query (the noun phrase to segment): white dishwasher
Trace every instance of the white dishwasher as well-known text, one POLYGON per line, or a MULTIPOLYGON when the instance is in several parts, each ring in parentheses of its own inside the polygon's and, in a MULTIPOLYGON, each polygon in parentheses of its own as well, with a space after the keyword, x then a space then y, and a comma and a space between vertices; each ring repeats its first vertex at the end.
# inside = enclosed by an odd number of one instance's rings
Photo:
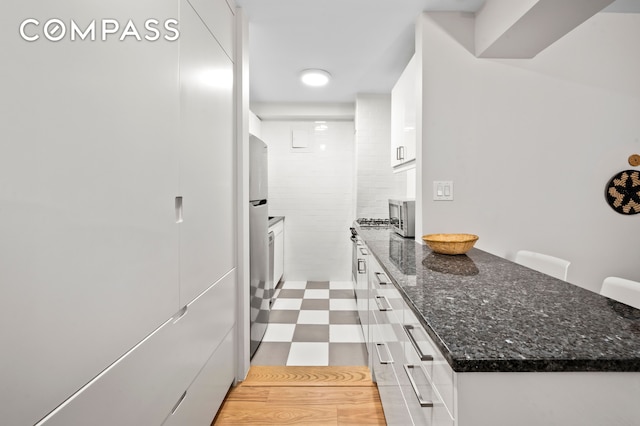
POLYGON ((268 284, 270 293, 271 293, 271 297, 269 301, 269 307, 270 309, 273 303, 273 298, 275 294, 275 288, 277 283, 274 280, 274 241, 275 239, 273 230, 268 233, 269 258, 269 267, 268 265, 269 270, 268 272, 270 279, 268 284))
POLYGON ((269 227, 269 232, 273 232, 273 248, 270 248, 270 255, 273 249, 272 269, 273 287, 275 289, 282 278, 283 280, 284 270, 284 220, 283 218, 269 227))

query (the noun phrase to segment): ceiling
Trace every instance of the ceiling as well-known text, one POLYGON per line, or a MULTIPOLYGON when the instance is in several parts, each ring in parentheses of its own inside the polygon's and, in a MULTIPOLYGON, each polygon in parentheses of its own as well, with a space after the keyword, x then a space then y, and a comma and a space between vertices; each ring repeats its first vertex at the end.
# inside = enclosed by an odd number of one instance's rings
MULTIPOLYGON (((486 0, 236 0, 249 20, 250 90, 251 103, 333 103, 354 102, 357 93, 388 93, 413 54, 414 24, 421 11, 456 11, 477 12, 486 0), (321 68, 332 74, 332 80, 328 86, 321 88, 304 87, 300 81, 299 72, 308 68, 321 68)), ((640 0, 618 0, 604 10, 614 12, 640 12, 640 0)))

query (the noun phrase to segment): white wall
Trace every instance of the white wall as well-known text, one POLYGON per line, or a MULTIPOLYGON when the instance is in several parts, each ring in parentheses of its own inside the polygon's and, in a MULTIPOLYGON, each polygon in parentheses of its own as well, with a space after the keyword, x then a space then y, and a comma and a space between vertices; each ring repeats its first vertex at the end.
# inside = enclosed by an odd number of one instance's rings
POLYGON ((390 165, 390 149, 391 95, 359 94, 356 100, 356 113, 355 117, 356 135, 356 218, 388 218, 388 198, 402 198, 406 196, 407 172, 394 174, 390 165))
POLYGON ((640 14, 598 14, 534 58, 527 60, 497 60, 477 59, 455 41, 430 18, 423 16, 423 139, 421 161, 422 189, 418 195, 422 200, 422 227, 424 232, 471 232, 480 235, 477 247, 510 259, 519 248, 543 252, 571 260, 568 281, 598 292, 603 278, 612 274, 640 281, 639 254, 637 236, 640 230, 640 216, 624 216, 614 212, 604 201, 604 187, 612 175, 631 166, 626 162, 629 155, 640 151, 640 14), (432 202, 432 180, 453 180, 455 184, 455 202, 432 202))
POLYGON ((269 146, 269 215, 274 216, 285 215, 285 253, 284 280, 350 280, 351 268, 351 248, 348 229, 354 218, 353 199, 354 171, 354 122, 325 121, 321 123, 310 121, 263 121, 261 126, 262 138, 269 146), (308 149, 291 149, 291 129, 309 131, 310 145, 308 149))
POLYGON ((250 111, 249 114, 249 133, 254 135, 259 138, 261 138, 261 120, 254 113, 250 111))

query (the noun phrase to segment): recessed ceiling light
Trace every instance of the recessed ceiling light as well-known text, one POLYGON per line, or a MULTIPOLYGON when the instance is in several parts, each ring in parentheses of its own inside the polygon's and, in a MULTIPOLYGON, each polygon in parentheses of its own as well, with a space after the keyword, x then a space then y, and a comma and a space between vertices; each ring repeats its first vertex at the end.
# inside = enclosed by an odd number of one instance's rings
POLYGON ((318 69, 309 69, 301 71, 301 79, 303 83, 309 86, 318 87, 326 85, 329 82, 331 75, 326 71, 318 69))

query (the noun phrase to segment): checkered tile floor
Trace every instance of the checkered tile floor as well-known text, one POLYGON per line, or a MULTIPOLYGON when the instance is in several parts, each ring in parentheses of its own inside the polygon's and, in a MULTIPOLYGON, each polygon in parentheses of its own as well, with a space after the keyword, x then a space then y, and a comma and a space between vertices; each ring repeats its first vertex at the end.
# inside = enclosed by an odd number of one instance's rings
POLYGON ((251 362, 254 365, 327 366, 367 365, 367 354, 361 328, 359 324, 352 282, 322 281, 309 281, 303 282, 285 281, 276 292, 270 315, 269 324, 261 344, 251 362))

